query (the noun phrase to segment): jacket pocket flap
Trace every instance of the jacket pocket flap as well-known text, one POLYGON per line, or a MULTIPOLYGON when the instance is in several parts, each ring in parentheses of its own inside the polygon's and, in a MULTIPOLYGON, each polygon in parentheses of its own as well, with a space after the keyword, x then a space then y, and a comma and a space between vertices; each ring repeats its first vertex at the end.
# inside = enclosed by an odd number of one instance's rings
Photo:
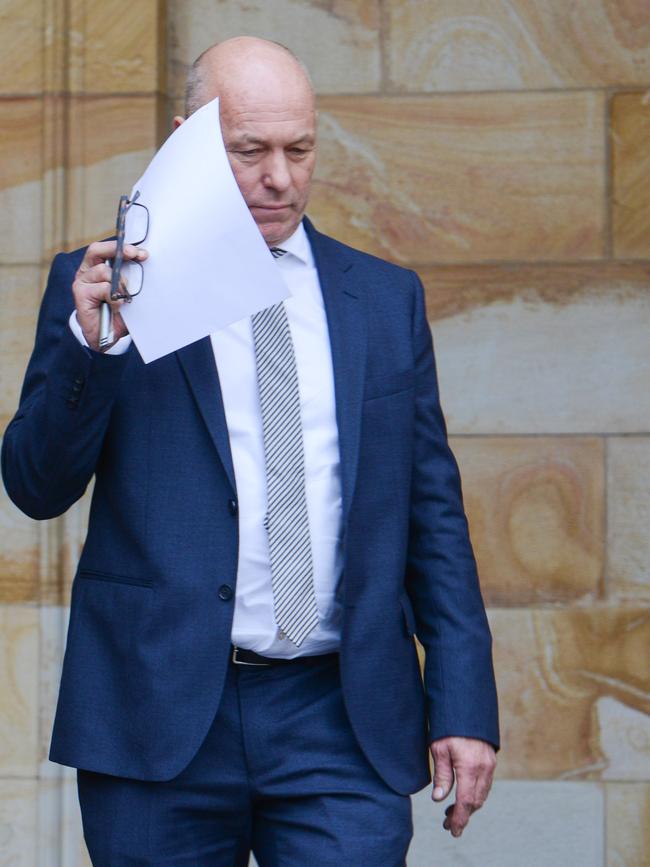
POLYGON ((151 587, 153 582, 151 580, 128 576, 120 575, 87 569, 79 569, 77 576, 80 579, 102 581, 112 583, 123 584, 142 587, 151 587))

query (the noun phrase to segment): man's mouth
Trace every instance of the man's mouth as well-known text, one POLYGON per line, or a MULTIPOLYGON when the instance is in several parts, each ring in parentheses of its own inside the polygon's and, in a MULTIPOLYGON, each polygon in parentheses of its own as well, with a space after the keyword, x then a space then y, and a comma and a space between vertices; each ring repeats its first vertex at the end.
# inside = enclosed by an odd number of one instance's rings
POLYGON ((273 204, 271 205, 252 205, 251 210, 278 211, 286 210, 292 208, 291 204, 273 204))

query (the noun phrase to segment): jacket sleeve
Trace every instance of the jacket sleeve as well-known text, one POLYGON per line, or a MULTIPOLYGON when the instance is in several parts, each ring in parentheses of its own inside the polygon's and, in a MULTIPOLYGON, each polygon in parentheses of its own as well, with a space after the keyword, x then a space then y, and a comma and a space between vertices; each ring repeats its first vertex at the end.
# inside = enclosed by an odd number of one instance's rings
POLYGON ((425 650, 424 680, 431 740, 450 735, 479 738, 499 746, 497 699, 491 652, 491 637, 481 593, 463 505, 461 485, 457 464, 448 444, 446 427, 440 404, 431 333, 426 316, 422 283, 414 273, 416 283, 413 323, 413 339, 416 375, 416 406, 414 456, 406 583, 416 616, 417 635, 425 650))
POLYGON ((27 370, 17 412, 5 431, 2 446, 2 475, 9 496, 20 509, 32 518, 45 519, 60 515, 82 496, 94 472, 114 401, 131 351, 119 356, 106 356, 82 346, 67 325, 73 306, 71 287, 80 258, 78 254, 58 254, 53 261, 39 315, 34 349, 27 370))

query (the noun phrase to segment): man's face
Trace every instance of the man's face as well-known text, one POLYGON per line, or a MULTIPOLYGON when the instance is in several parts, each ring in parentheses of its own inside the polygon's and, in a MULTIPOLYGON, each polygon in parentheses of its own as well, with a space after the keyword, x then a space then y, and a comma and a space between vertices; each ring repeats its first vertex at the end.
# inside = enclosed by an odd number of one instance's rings
POLYGON ((238 94, 238 98, 226 97, 221 100, 221 126, 227 154, 240 190, 268 246, 282 243, 296 230, 303 216, 308 200, 316 153, 315 114, 311 95, 304 86, 269 95, 268 88, 262 97, 255 94, 238 94))

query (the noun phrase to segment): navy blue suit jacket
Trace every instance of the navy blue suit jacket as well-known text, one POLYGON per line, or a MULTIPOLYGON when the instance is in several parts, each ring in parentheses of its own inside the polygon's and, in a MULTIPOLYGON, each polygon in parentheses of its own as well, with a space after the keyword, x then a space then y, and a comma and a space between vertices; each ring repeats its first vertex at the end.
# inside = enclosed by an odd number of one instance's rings
MULTIPOLYGON (((2 470, 9 496, 27 514, 40 520, 58 516, 80 498, 95 475, 88 534, 73 585, 70 621, 50 758, 63 764, 133 778, 162 781, 176 776, 194 756, 216 713, 228 661, 236 579, 238 532, 231 502, 237 495, 217 371, 209 337, 145 366, 133 345, 123 356, 104 356, 81 347, 66 324, 74 305, 70 288, 84 251, 55 257, 42 305, 35 344, 17 412, 3 437, 2 470)), ((428 782, 427 740, 461 734, 498 744, 497 709, 489 633, 464 513, 458 469, 448 445, 438 394, 433 351, 420 280, 411 272, 357 251, 319 233, 306 221, 322 287, 332 348, 342 476, 344 568, 338 592, 344 607, 340 661, 345 704, 356 736, 369 761, 390 786, 402 794, 416 791, 428 782), (425 648, 424 689, 419 669, 414 634, 425 648)))

